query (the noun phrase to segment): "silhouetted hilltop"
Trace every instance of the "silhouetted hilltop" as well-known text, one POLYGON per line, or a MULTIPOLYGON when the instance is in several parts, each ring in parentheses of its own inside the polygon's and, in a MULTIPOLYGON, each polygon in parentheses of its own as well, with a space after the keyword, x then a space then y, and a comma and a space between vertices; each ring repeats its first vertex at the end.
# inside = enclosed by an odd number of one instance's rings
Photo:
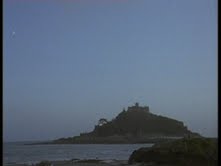
POLYGON ((187 137, 199 137, 200 135, 196 133, 191 132, 186 126, 184 126, 183 122, 173 119, 153 114, 149 111, 149 107, 146 106, 142 107, 137 103, 134 106, 128 107, 127 112, 125 109, 120 113, 119 113, 117 117, 110 121, 104 118, 100 119, 98 123, 95 127, 93 131, 88 133, 81 133, 80 136, 71 137, 67 138, 63 138, 53 141, 53 143, 134 143, 155 142, 156 140, 165 139, 187 137))
POLYGON ((116 118, 109 122, 105 119, 100 119, 99 123, 95 127, 94 131, 93 131, 89 133, 81 134, 82 135, 89 135, 93 136, 104 137, 116 135, 135 136, 140 136, 144 135, 153 136, 177 136, 182 137, 186 135, 190 135, 192 134, 183 123, 183 122, 173 119, 161 116, 156 115, 149 112, 149 107, 140 107, 138 103, 136 103, 135 106, 130 107, 129 106, 127 111, 123 110, 116 118))

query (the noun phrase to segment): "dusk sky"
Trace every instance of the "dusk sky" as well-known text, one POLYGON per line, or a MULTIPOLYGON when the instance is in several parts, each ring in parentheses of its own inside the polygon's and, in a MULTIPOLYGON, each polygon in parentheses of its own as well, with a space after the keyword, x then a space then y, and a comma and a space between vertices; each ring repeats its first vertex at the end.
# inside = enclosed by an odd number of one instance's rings
POLYGON ((177 119, 184 122, 191 131, 198 132, 204 136, 217 136, 217 0, 211 0, 3 0, 3 7, 3 141, 47 140, 78 135, 82 132, 92 131, 100 118, 112 119, 125 108, 132 105, 136 102, 149 106, 152 113, 177 119))

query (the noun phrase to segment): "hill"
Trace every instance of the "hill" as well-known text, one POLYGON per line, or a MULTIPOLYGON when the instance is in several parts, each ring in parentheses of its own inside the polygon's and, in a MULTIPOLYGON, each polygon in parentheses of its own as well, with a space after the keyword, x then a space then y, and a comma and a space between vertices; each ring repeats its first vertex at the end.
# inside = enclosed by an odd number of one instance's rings
POLYGON ((109 121, 103 118, 99 120, 98 124, 95 127, 93 131, 86 133, 81 133, 80 136, 76 136, 67 138, 63 138, 55 140, 48 143, 62 144, 67 143, 128 143, 152 143, 159 142, 160 140, 181 138, 184 137, 200 137, 200 135, 192 132, 180 121, 166 117, 154 114, 149 111, 149 107, 146 106, 142 107, 137 102, 134 106, 128 107, 127 112, 125 109, 120 113, 113 120, 109 121))

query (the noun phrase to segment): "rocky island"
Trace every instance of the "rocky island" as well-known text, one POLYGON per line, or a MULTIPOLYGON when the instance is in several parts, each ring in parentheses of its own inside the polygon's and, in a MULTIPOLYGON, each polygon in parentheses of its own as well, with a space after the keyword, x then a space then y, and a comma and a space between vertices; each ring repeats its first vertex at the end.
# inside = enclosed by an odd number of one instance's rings
POLYGON ((174 139, 186 137, 200 137, 200 135, 196 133, 192 132, 180 121, 151 113, 148 106, 139 106, 139 103, 135 103, 135 105, 130 107, 126 110, 125 109, 117 115, 117 117, 110 121, 104 118, 100 119, 98 123, 95 127, 93 131, 86 133, 82 133, 78 136, 71 137, 67 138, 62 138, 48 142, 44 142, 47 144, 94 144, 105 143, 109 144, 122 143, 120 144, 127 143, 155 143, 167 139, 174 139))

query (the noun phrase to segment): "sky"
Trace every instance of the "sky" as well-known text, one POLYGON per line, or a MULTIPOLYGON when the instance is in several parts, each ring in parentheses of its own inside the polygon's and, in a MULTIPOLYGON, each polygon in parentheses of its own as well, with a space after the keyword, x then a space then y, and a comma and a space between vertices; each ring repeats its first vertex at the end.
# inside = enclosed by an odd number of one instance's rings
POLYGON ((150 107, 150 112, 155 114, 173 118, 184 122, 191 131, 199 133, 204 136, 212 137, 217 136, 217 36, 217 0, 101 0, 3 0, 3 141, 48 140, 78 135, 82 132, 92 131, 100 118, 114 119, 124 108, 132 105, 136 102, 150 107))

